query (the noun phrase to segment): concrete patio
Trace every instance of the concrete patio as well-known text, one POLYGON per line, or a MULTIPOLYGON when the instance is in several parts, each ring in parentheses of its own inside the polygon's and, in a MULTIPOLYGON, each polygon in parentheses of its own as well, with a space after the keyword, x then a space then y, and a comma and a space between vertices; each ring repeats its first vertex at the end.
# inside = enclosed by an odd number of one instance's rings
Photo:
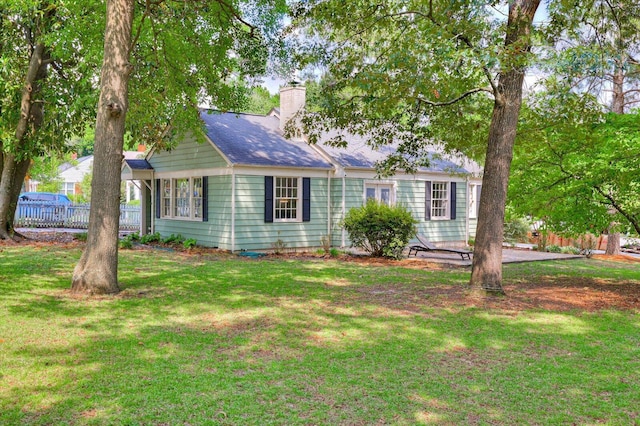
MULTIPOLYGON (((509 248, 504 248, 502 263, 515 263, 554 260, 563 260, 585 258, 581 255, 541 252, 527 249, 509 248)), ((436 262, 462 266, 471 266, 473 260, 462 260, 458 254, 441 252, 419 252, 415 258, 436 262)))

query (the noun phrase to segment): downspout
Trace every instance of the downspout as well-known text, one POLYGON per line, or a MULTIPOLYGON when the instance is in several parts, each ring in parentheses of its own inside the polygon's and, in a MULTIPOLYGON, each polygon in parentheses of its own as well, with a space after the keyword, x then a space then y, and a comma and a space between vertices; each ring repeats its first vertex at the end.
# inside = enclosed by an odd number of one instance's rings
MULTIPOLYGON (((341 219, 344 219, 346 215, 346 199, 345 201, 346 193, 346 174, 347 173, 343 172, 342 181, 342 198, 341 215, 341 219)), ((346 232, 343 226, 342 228, 341 241, 341 247, 345 248, 346 244, 346 232)))
POLYGON ((232 191, 231 208, 231 253, 235 252, 235 230, 236 208, 236 179, 235 170, 236 169, 232 168, 232 173, 231 177, 232 181, 231 187, 232 191))
POLYGON ((465 204, 466 202, 465 211, 466 212, 465 219, 465 246, 468 246, 469 242, 469 236, 470 218, 470 214, 469 201, 470 193, 469 178, 467 175, 466 180, 466 193, 465 204))
POLYGON ((152 202, 150 203, 151 211, 150 218, 151 216, 151 223, 150 230, 151 234, 155 234, 155 226, 157 218, 155 213, 156 211, 156 205, 159 201, 156 196, 155 196, 157 192, 155 188, 156 184, 156 180, 154 175, 152 175, 150 192, 149 196, 152 202))
POLYGON ((332 228, 331 205, 331 171, 328 171, 327 174, 327 236, 331 242, 332 236, 331 232, 332 228))

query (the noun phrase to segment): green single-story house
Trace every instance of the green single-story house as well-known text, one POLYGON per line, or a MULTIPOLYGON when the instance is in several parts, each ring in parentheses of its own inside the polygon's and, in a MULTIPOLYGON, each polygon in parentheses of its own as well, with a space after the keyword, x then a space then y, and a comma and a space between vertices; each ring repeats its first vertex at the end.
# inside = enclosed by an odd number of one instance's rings
POLYGON ((284 124, 304 103, 304 87, 296 86, 281 89, 281 106, 266 116, 205 111, 201 113, 207 142, 199 143, 193 138, 187 138, 171 151, 151 151, 144 160, 124 160, 122 171, 123 179, 142 181, 142 233, 158 232, 164 237, 175 234, 195 239, 198 245, 215 247, 233 252, 243 250, 269 250, 278 242, 284 243, 287 248, 300 249, 319 247, 323 238, 329 235, 332 246, 345 247, 349 245, 348 235, 339 225, 349 208, 360 206, 370 197, 389 203, 404 203, 419 221, 418 230, 436 244, 463 246, 474 233, 480 185, 478 170, 469 170, 449 160, 434 159, 431 166, 414 174, 399 174, 387 179, 376 179, 375 162, 386 154, 372 150, 361 141, 351 141, 346 149, 323 145, 309 145, 303 140, 286 139, 283 135, 284 124))

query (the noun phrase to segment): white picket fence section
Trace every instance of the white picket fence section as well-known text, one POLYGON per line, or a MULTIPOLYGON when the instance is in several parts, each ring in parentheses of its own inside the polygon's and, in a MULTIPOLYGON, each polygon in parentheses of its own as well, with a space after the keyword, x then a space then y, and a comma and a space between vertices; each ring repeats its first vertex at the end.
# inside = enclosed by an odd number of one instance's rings
MULTIPOLYGON (((89 215, 90 204, 63 204, 39 201, 18 201, 14 223, 15 227, 60 228, 88 229, 89 215)), ((140 229, 141 210, 140 206, 136 206, 121 204, 120 209, 120 230, 136 230, 140 229)))

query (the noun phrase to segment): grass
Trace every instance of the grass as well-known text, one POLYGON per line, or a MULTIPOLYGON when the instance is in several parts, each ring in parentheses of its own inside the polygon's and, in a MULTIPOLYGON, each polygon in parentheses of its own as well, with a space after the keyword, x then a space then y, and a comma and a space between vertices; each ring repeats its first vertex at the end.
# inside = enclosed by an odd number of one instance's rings
MULTIPOLYGON (((476 424, 596 424, 627 425, 640 423, 640 315, 634 311, 562 312, 535 310, 519 312, 459 307, 438 308, 431 305, 428 292, 417 301, 415 289, 467 285, 469 270, 460 269, 440 271, 371 267, 336 261, 250 260, 188 256, 168 252, 121 251, 120 267, 123 292, 116 297, 72 298, 66 291, 80 250, 36 247, 3 247, 0 253, 0 425, 59 425, 184 425, 430 424, 441 425, 476 424)), ((505 268, 505 281, 553 279, 561 285, 563 277, 586 275, 608 282, 640 283, 638 266, 589 260, 510 265, 505 268)))

